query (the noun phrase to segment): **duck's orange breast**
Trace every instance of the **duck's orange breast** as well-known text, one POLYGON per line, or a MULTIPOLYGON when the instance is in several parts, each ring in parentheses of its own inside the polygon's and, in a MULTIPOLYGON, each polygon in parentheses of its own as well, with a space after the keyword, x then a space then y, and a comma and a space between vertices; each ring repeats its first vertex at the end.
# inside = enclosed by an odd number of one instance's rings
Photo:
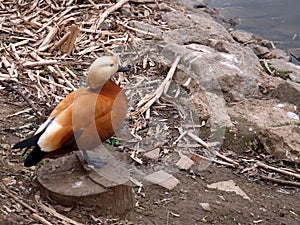
POLYGON ((109 80, 102 88, 96 91, 88 88, 79 89, 76 91, 68 95, 53 111, 49 117, 54 119, 40 138, 38 143, 41 148, 41 150, 47 152, 45 157, 49 157, 57 154, 61 154, 66 152, 65 146, 69 144, 74 139, 70 150, 82 149, 81 150, 94 148, 113 135, 117 129, 119 129, 126 116, 128 103, 124 91, 117 85, 113 81, 109 80))

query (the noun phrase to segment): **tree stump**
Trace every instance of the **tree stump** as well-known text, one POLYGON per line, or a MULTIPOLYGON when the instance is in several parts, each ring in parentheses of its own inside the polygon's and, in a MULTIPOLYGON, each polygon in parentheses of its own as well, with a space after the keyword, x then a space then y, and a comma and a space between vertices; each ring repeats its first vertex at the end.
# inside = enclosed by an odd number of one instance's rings
POLYGON ((41 187, 43 195, 55 201, 59 204, 65 206, 72 206, 79 205, 93 208, 94 210, 103 215, 118 215, 123 213, 134 207, 134 200, 133 191, 129 179, 129 175, 126 176, 127 169, 120 167, 120 161, 109 159, 104 160, 107 164, 98 169, 93 169, 84 164, 80 151, 75 154, 73 154, 49 161, 38 169, 37 174, 37 179, 41 187))

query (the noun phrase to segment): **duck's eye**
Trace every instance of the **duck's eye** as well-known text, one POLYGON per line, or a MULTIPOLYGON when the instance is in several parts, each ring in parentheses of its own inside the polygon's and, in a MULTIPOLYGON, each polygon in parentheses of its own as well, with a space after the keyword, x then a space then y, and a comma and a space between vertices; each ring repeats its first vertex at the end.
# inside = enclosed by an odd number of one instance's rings
POLYGON ((110 67, 113 67, 115 65, 113 64, 109 64, 110 67))

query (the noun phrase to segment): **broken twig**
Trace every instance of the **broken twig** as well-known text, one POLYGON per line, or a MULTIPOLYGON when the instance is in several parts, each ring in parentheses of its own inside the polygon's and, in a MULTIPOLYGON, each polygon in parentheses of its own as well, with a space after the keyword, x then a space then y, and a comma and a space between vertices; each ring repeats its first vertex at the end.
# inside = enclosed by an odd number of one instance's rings
POLYGON ((299 182, 291 181, 284 180, 276 178, 275 178, 268 176, 260 175, 262 179, 270 181, 281 184, 285 185, 292 186, 300 187, 300 183, 299 182))
POLYGON ((161 96, 162 94, 167 92, 168 89, 174 74, 178 64, 180 60, 180 56, 177 56, 168 73, 165 79, 157 89, 150 95, 145 96, 137 105, 137 108, 133 114, 134 115, 142 114, 148 110, 161 96))
POLYGON ((259 161, 256 161, 256 165, 263 168, 275 171, 279 173, 280 173, 291 176, 295 177, 299 179, 300 179, 300 175, 299 173, 295 173, 287 171, 283 169, 278 168, 271 166, 270 166, 259 161))

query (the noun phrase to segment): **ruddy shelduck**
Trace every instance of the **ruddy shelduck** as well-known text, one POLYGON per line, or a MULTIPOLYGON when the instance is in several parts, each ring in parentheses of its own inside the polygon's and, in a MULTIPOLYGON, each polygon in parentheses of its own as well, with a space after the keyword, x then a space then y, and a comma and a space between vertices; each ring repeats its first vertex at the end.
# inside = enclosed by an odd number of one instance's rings
POLYGON ((115 134, 116 129, 120 128, 126 116, 128 104, 126 96, 123 90, 116 84, 112 81, 111 77, 117 72, 125 72, 129 69, 120 67, 117 58, 110 56, 103 56, 94 61, 88 70, 87 83, 88 87, 79 89, 66 96, 54 109, 47 120, 40 126, 33 136, 14 145, 13 148, 22 148, 34 146, 34 148, 26 158, 24 162, 24 167, 30 167, 35 165, 43 159, 61 155, 74 150, 90 150, 96 147, 115 134))

